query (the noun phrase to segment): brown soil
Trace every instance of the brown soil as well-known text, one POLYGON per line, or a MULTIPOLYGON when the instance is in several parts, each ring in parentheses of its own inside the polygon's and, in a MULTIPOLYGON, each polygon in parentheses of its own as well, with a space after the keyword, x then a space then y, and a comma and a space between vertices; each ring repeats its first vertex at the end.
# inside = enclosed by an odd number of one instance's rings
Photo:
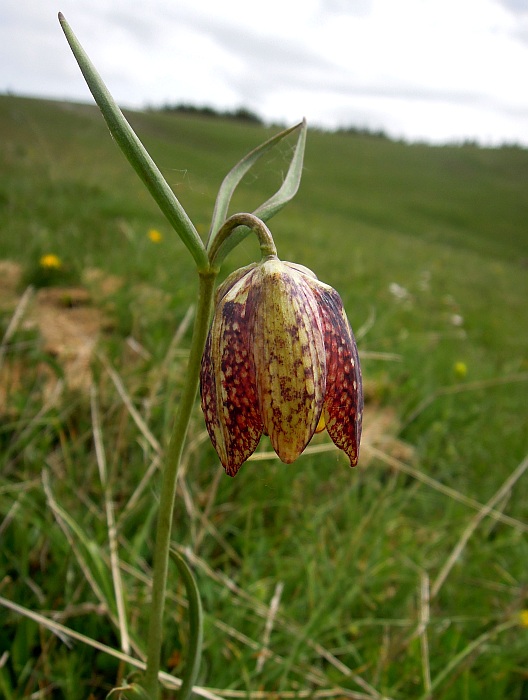
MULTIPOLYGON (((23 297, 27 304, 25 308, 20 307, 23 296, 19 291, 22 270, 20 266, 12 261, 0 261, 0 312, 11 313, 12 335, 18 328, 29 329, 36 328, 42 340, 42 350, 52 356, 62 368, 66 385, 72 389, 87 390, 91 383, 91 364, 98 339, 109 323, 103 311, 93 304, 93 296, 102 298, 115 291, 120 285, 118 278, 104 275, 101 271, 90 271, 88 283, 95 293, 84 287, 52 287, 40 289, 23 297)), ((6 361, 6 344, 4 341, 0 358, 0 413, 6 408, 7 395, 21 384, 24 371, 24 361, 13 355, 6 361)), ((43 362, 38 371, 46 377, 45 397, 50 395, 59 380, 43 362)))

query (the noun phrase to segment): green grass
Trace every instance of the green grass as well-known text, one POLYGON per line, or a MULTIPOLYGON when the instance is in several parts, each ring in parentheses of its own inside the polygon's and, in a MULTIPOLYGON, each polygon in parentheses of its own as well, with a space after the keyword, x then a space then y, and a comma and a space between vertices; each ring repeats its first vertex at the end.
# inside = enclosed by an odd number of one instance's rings
MULTIPOLYGON (((528 151, 514 148, 434 147, 310 131, 300 194, 270 223, 281 258, 305 264, 339 291, 358 337, 367 394, 365 443, 359 467, 351 472, 341 452, 310 450, 289 467, 267 456, 244 465, 235 479, 226 478, 209 443, 198 407, 193 417, 175 517, 174 541, 188 550, 200 586, 206 618, 204 656, 199 683, 239 698, 261 690, 265 697, 313 697, 469 700, 528 699, 528 630, 520 624, 519 611, 528 608, 528 476, 522 475, 501 494, 499 490, 528 455, 528 230, 528 151), (282 591, 269 639, 270 657, 257 664, 275 591, 282 591), (367 428, 391 412, 392 425, 375 437, 367 428), (456 376, 455 363, 465 363, 467 376, 456 376), (493 498, 494 518, 481 510, 493 498)), ((32 308, 14 318, 15 303, 0 280, 1 336, 9 331, 1 350, 0 595, 109 646, 120 648, 104 498, 94 441, 99 425, 118 528, 120 561, 133 656, 144 652, 153 530, 158 484, 155 459, 167 441, 184 374, 189 331, 170 345, 197 291, 190 257, 112 141, 95 107, 0 96, 0 257, 22 265, 21 295, 44 253, 58 254, 76 280, 83 280, 106 319, 93 361, 92 389, 49 381, 71 376, 28 319, 32 308), (106 291, 85 276, 92 267, 120 278, 122 285, 106 291), (159 245, 147 239, 151 227, 164 235, 159 245), (136 491, 149 469, 153 475, 136 491)), ((217 188, 232 164, 276 130, 199 117, 153 113, 127 115, 199 230, 205 236, 217 188)), ((80 642, 70 643, 17 612, 0 609, 0 697, 101 698, 132 669, 80 642)), ((274 191, 286 169, 292 143, 277 149, 244 181, 232 210, 250 211, 274 191)), ((163 666, 181 672, 187 636, 183 586, 172 568, 163 666)), ((248 239, 228 257, 223 274, 257 258, 258 244, 248 239)))

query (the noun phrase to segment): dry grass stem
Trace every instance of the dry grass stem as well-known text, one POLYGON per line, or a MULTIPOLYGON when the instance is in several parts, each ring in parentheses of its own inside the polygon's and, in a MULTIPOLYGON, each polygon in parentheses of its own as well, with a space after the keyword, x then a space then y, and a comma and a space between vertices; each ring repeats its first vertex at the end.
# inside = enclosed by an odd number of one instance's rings
POLYGON ((164 358, 160 365, 156 374, 156 379, 152 384, 147 402, 147 407, 146 416, 148 420, 150 409, 155 398, 160 392, 161 386, 164 379, 167 375, 169 367, 173 365, 177 350, 185 334, 189 328, 195 313, 195 305, 190 305, 175 332, 170 343, 164 358))
MULTIPOLYGON (((340 687, 336 687, 329 689, 315 690, 311 689, 284 691, 270 691, 258 690, 254 691, 230 690, 211 688, 210 689, 223 698, 247 698, 250 700, 295 700, 295 698, 349 698, 352 700, 371 700, 372 696, 361 693, 340 687)), ((380 700, 389 700, 384 697, 380 700)))
POLYGON ((21 443, 27 439, 28 437, 41 422, 43 422, 43 417, 47 415, 49 411, 55 408, 58 404, 58 400, 64 389, 64 380, 60 380, 55 383, 51 392, 46 397, 46 399, 39 411, 26 422, 21 419, 20 423, 23 428, 20 432, 13 436, 13 440, 21 443))
MULTIPOLYGON (((382 462, 412 477, 456 501, 457 501, 480 512, 487 507, 478 501, 459 492, 452 488, 447 486, 409 465, 395 458, 376 448, 366 444, 364 449, 369 451, 382 462)), ((492 508, 485 514, 522 532, 528 532, 528 524, 506 515, 492 508)))
MULTIPOLYGON (((236 629, 220 620, 216 620, 215 626, 237 641, 243 644, 257 653, 257 655, 262 652, 266 658, 272 661, 279 666, 284 666, 289 662, 282 656, 273 652, 269 649, 263 650, 260 643, 236 629)), ((323 686, 329 681, 319 670, 313 667, 309 669, 303 668, 293 663, 289 668, 295 672, 307 682, 319 686, 323 686)), ((219 690, 220 695, 223 692, 219 690)))
POLYGON ((99 359, 112 380, 121 398, 137 427, 155 452, 160 455, 163 453, 160 443, 154 436, 138 411, 135 407, 127 391, 123 382, 118 374, 111 365, 104 355, 98 354, 99 359))
POLYGON ((150 360, 152 357, 151 353, 147 350, 137 340, 131 336, 126 337, 126 343, 133 352, 140 357, 145 360, 150 360))
POLYGON ((268 649, 274 622, 280 603, 280 601, 284 587, 283 582, 278 582, 275 587, 274 595, 271 600, 265 626, 262 642, 262 648, 258 655, 256 667, 257 674, 262 671, 266 657, 266 653, 268 649))
POLYGON ((360 351, 360 359, 372 359, 384 361, 403 362, 403 356, 399 354, 386 352, 376 351, 360 351))
MULTIPOLYGON (((81 554, 71 531, 70 517, 56 502, 51 489, 48 470, 44 469, 42 473, 42 482, 44 491, 50 508, 60 528, 68 541, 73 552, 86 580, 89 584, 100 603, 103 607, 106 614, 112 618, 112 614, 109 608, 108 603, 101 589, 92 574, 90 568, 81 554)), ((118 626, 116 618, 112 620, 116 626, 118 626)))
MULTIPOLYGON (((217 529, 213 527, 209 517, 216 498, 220 482, 224 474, 224 470, 219 467, 216 471, 212 481, 208 489, 207 501, 203 512, 201 515, 201 527, 199 528, 193 541, 193 548, 196 554, 200 547, 206 532, 217 533, 217 529)), ((240 562, 240 557, 233 551, 236 556, 234 561, 240 562)), ((226 545, 228 545, 224 538, 222 538, 226 545)), ((229 546, 232 551, 233 548, 229 546)))
POLYGON ((145 471, 140 481, 121 512, 117 521, 117 526, 119 530, 124 521, 132 512, 146 489, 151 486, 153 476, 160 466, 161 460, 161 454, 155 454, 148 467, 145 471))
POLYGON ((108 533, 110 557, 110 565, 114 589, 122 652, 129 654, 130 650, 130 644, 124 597, 124 592, 120 569, 116 525, 111 485, 108 478, 106 460, 100 421, 96 386, 92 384, 90 393, 92 425, 96 456, 104 500, 108 533))
POLYGON ((473 518, 462 534, 457 544, 444 564, 435 581, 432 587, 431 596, 436 597, 442 586, 456 562, 459 558, 467 543, 483 519, 493 512, 496 505, 509 493, 516 483, 523 475, 528 467, 528 456, 523 460, 488 502, 479 511, 473 518))
POLYGON ((14 519, 15 519, 16 515, 20 508, 20 503, 17 499, 13 504, 0 524, 0 538, 4 532, 9 526, 14 519))
POLYGON ((418 633, 420 637, 420 641, 422 661, 422 672, 424 688, 428 693, 431 689, 431 678, 430 665, 429 646, 427 630, 430 618, 430 581, 427 572, 421 570, 420 593, 420 623, 418 633))
POLYGON ((28 286, 20 298, 4 334, 4 335, 0 344, 0 368, 2 365, 8 343, 16 331, 34 294, 34 290, 32 286, 28 286))
POLYGON ((463 393, 471 391, 477 391, 507 384, 528 382, 528 372, 522 372, 514 375, 470 382, 442 387, 433 392, 423 400, 407 418, 403 426, 406 427, 411 423, 438 398, 449 395, 463 393))

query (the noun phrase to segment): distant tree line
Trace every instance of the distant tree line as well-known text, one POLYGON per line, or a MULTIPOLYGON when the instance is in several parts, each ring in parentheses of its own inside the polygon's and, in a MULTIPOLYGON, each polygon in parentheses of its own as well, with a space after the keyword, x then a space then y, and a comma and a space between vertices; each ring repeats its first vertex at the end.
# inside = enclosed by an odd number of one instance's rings
MULTIPOLYGON (((204 116, 213 118, 226 119, 262 126, 267 124, 258 114, 243 106, 233 110, 221 110, 208 105, 197 105, 183 102, 174 104, 167 103, 158 107, 149 107, 148 111, 204 116)), ((317 126, 311 126, 312 130, 321 132, 364 137, 406 143, 405 139, 392 137, 383 130, 370 128, 366 126, 356 126, 352 125, 333 128, 328 128, 317 126)), ((482 147, 476 139, 463 139, 459 141, 448 142, 440 145, 467 148, 478 148, 482 147)), ((524 150, 526 147, 514 142, 506 142, 499 146, 503 148, 524 150)), ((272 126, 279 128, 285 125, 275 122, 272 126)))
POLYGON ((226 110, 222 111, 210 106, 199 106, 188 103, 180 103, 176 104, 166 104, 154 110, 164 112, 186 114, 228 119, 260 125, 264 124, 263 120, 255 113, 245 107, 240 107, 234 110, 226 110))
MULTIPOLYGON (((240 107, 234 110, 218 110, 217 108, 207 105, 200 106, 189 103, 179 103, 173 104, 167 103, 159 107, 151 108, 151 111, 158 111, 170 113, 176 113, 192 115, 198 115, 216 118, 225 118, 237 121, 251 123, 257 125, 265 125, 264 120, 256 113, 245 107, 240 107)), ((315 128, 322 131, 331 131, 335 133, 365 136, 382 139, 391 139, 383 130, 373 130, 366 127, 349 126, 333 129, 315 128)))
POLYGON ((387 140, 391 140, 391 139, 386 132, 380 129, 376 130, 371 129, 367 127, 348 126, 346 127, 341 127, 334 129, 334 133, 341 134, 347 134, 352 135, 365 136, 374 138, 387 140))

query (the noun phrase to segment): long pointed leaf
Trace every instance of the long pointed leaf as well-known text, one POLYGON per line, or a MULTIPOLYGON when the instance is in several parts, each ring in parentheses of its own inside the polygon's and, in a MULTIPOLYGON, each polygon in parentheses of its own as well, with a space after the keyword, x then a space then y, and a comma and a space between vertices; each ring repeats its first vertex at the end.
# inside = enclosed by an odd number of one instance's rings
POLYGON ((187 653, 185 666, 182 676, 182 685, 178 696, 178 700, 188 700, 191 694, 199 672, 203 637, 203 614, 201 600, 196 582, 192 573, 184 558, 175 550, 171 548, 170 553, 177 566, 185 585, 188 602, 189 628, 189 646, 187 653))
POLYGON ((277 192, 263 204, 252 213, 263 221, 267 221, 281 209, 294 197, 298 190, 302 173, 305 146, 307 129, 306 121, 303 120, 294 153, 286 176, 281 186, 277 192))
POLYGON ((91 92, 103 115, 113 137, 171 224, 193 256, 199 270, 206 269, 208 264, 205 247, 196 230, 185 211, 154 162, 127 121, 65 19, 59 12, 59 20, 67 40, 91 92))
MULTIPOLYGON (((306 139, 306 120, 279 133, 253 150, 237 163, 224 179, 220 188, 216 201, 207 248, 211 249, 215 237, 227 217, 228 208, 234 191, 244 176, 251 168, 259 158, 285 138, 298 129, 299 133, 294 153, 285 178, 279 190, 268 200, 257 208, 253 213, 264 221, 268 220, 293 198, 298 189, 302 173, 303 158, 306 139)), ((250 230, 246 227, 240 227, 222 247, 221 255, 216 256, 217 263, 246 236, 250 230)))

